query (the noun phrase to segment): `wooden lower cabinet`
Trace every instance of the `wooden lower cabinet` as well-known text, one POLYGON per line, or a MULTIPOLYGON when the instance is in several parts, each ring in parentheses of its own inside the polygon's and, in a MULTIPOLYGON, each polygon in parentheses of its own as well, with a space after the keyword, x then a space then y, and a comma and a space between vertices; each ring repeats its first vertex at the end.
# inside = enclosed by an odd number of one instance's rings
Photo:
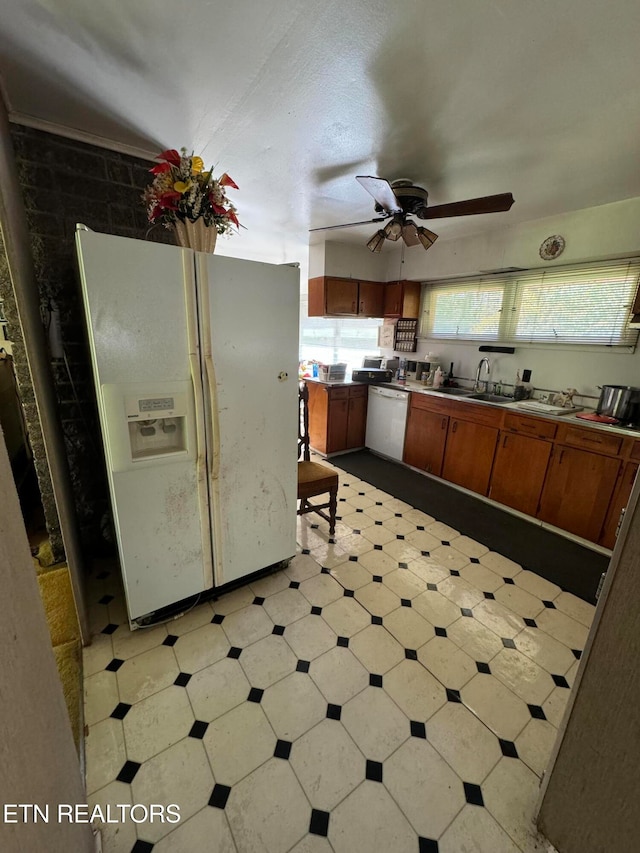
POLYGON ((407 464, 425 471, 436 476, 441 475, 449 418, 448 416, 432 412, 419 408, 412 408, 409 412, 406 428, 403 461, 407 464))
POLYGON ((620 459, 556 444, 548 470, 537 516, 544 521, 589 540, 597 542, 601 531, 622 463, 620 459))
POLYGON ((348 411, 347 428, 347 448, 363 447, 365 444, 366 422, 368 399, 367 393, 368 388, 359 389, 357 396, 352 393, 356 390, 351 388, 348 411), (361 393, 363 389, 365 393, 361 393))
POLYGON ((345 386, 332 386, 315 382, 308 382, 309 394, 309 423, 310 443, 313 448, 324 455, 362 447, 365 441, 368 386, 364 385, 345 386))
POLYGON ((411 396, 403 456, 406 464, 449 481, 504 505, 610 549, 614 547, 617 527, 622 509, 626 507, 640 463, 640 441, 614 432, 586 429, 569 421, 555 421, 501 409, 414 392, 411 396))
POLYGON ((621 477, 609 507, 600 538, 599 543, 608 549, 613 549, 616 539, 618 524, 621 519, 622 511, 626 508, 636 476, 639 467, 637 462, 628 461, 625 466, 621 477))
POLYGON ((499 431, 497 428, 452 417, 450 419, 441 477, 449 481, 483 495, 487 494, 499 431))
POLYGON ((536 515, 539 501, 542 490, 553 445, 548 441, 505 432, 500 436, 491 479, 489 497, 493 500, 532 516, 536 515))
POLYGON ((348 447, 347 435, 348 437, 349 402, 348 395, 343 396, 336 396, 334 392, 329 392, 328 420, 327 427, 326 453, 334 452, 344 450, 348 447))

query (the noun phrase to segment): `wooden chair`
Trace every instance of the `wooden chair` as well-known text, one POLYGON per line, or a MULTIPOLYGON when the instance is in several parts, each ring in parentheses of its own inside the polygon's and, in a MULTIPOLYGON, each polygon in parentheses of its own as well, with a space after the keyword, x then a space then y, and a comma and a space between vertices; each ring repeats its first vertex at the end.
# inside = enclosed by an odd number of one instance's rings
POLYGON ((297 495, 299 502, 298 515, 314 512, 329 522, 329 535, 334 536, 337 508, 338 474, 327 466, 321 463, 315 462, 310 460, 309 431, 309 414, 308 407, 309 393, 305 382, 301 382, 299 392, 300 412, 298 446, 298 488, 297 495), (309 498, 319 496, 327 493, 329 497, 327 503, 311 504, 309 498), (323 511, 329 509, 329 514, 323 511))

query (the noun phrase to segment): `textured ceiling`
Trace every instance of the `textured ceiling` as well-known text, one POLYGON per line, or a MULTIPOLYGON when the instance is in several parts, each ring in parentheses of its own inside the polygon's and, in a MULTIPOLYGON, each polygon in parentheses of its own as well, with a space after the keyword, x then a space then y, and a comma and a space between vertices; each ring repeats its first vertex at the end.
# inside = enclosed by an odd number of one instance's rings
MULTIPOLYGON (((322 4, 292 0, 112 0, 106 5, 77 0, 4 0, 0 44, 0 73, 12 119, 87 133, 152 154, 164 147, 188 147, 231 174, 241 189, 233 195, 246 230, 228 246, 231 253, 274 260, 294 260, 307 249, 310 228, 373 217, 372 200, 354 179, 356 173, 409 178, 428 189, 433 204, 510 191, 517 201, 509 213, 438 221, 434 228, 442 237, 468 233, 640 195, 640 95, 637 35, 640 31, 640 4, 635 0, 409 0, 326 0, 322 4)), ((333 240, 364 242, 373 229, 372 225, 326 233, 333 240)))

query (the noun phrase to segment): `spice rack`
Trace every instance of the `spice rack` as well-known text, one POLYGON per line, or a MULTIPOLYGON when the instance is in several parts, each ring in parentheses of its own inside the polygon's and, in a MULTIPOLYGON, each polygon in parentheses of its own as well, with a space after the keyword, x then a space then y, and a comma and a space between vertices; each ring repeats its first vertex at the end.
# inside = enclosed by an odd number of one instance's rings
POLYGON ((417 328, 418 320, 410 318, 401 318, 396 321, 394 340, 394 351, 399 352, 415 352, 417 345, 417 328))

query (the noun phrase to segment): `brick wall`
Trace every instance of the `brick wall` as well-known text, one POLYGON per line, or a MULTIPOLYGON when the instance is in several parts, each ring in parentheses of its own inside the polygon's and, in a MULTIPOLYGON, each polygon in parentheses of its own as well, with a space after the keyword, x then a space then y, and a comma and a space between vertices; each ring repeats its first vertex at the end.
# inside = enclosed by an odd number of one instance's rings
MULTIPOLYGON (((12 137, 30 232, 35 271, 42 303, 55 302, 60 311, 63 348, 66 360, 53 360, 53 370, 82 539, 88 552, 101 550, 104 544, 101 528, 109 508, 108 493, 78 276, 76 270, 74 238, 76 223, 81 222, 95 231, 173 244, 173 235, 164 228, 156 227, 150 231, 140 195, 150 181, 147 161, 22 126, 12 125, 12 137)), ((5 301, 10 333, 17 341, 15 364, 35 455, 39 482, 50 535, 56 536, 57 522, 32 388, 16 321, 15 306, 7 274, 0 262, 0 295, 5 301)))

